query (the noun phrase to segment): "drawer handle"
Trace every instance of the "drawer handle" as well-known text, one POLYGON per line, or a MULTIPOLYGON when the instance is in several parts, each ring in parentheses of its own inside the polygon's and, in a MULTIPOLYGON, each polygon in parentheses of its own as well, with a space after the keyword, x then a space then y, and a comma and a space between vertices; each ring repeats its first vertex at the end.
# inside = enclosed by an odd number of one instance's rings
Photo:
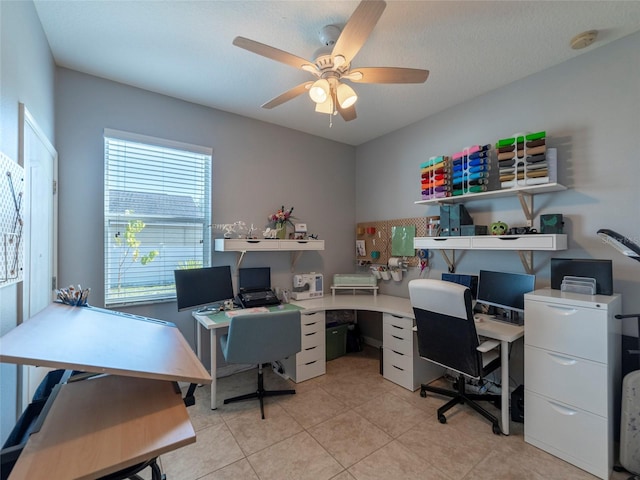
POLYGON ((317 334, 317 332, 311 332, 313 333, 308 333, 304 335, 308 337, 309 336, 311 336, 317 334))
POLYGON ((404 369, 400 367, 393 365, 392 365, 393 367, 401 371, 404 371, 404 369))
POLYGON ((552 353, 546 353, 557 363, 567 366, 571 365, 575 365, 577 362, 575 359, 567 357, 552 353))
POLYGON ((549 309, 550 308, 556 310, 558 310, 560 314, 567 315, 572 315, 578 312, 575 308, 558 306, 552 305, 547 305, 549 309))
POLYGON ((400 352, 393 350, 392 351, 398 355, 404 356, 404 354, 400 352))
POLYGON ((314 349, 318 347, 319 346, 314 346, 312 347, 306 348, 305 351, 309 351, 314 349))
POLYGON ((312 312, 310 313, 305 313, 302 315, 308 316, 315 315, 320 312, 312 312))
POLYGON ((578 412, 577 411, 551 401, 549 401, 549 402, 553 408, 561 414, 568 416, 572 416, 577 414, 578 412))
POLYGON ((522 237, 504 237, 498 236, 497 238, 500 240, 504 241, 513 240, 517 240, 521 238, 522 237))
POLYGON ((401 337, 397 337, 399 336, 392 335, 392 337, 398 340, 405 340, 401 337))
POLYGON ((312 322, 310 323, 305 323, 304 325, 305 327, 309 327, 318 323, 319 322, 312 322))
POLYGON ((312 361, 305 364, 306 365, 311 365, 317 362, 317 360, 313 361, 312 361))
POLYGON ((404 327, 391 324, 391 326, 397 329, 399 329, 403 330, 404 328, 404 327))
POLYGON ((260 240, 247 240, 247 243, 256 244, 260 243, 260 240))

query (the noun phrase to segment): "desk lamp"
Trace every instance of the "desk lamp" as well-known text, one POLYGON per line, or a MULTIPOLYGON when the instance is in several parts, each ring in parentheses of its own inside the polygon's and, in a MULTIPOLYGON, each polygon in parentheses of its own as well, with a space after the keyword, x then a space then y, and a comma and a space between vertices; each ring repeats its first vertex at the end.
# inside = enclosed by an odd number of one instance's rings
MULTIPOLYGON (((638 447, 633 445, 633 441, 624 441, 631 428, 633 412, 639 410, 638 397, 630 394, 628 396, 625 392, 636 390, 634 387, 640 384, 640 370, 636 370, 626 375, 623 381, 623 397, 627 396, 623 401, 621 425, 621 432, 620 461, 626 470, 636 474, 631 476, 628 480, 640 480, 640 463, 636 456, 638 447), (625 399, 628 400, 629 405, 625 405, 625 399)), ((596 232, 605 242, 618 250, 624 255, 640 262, 640 247, 636 243, 612 230, 606 229, 601 229, 596 232)), ((616 315, 615 319, 637 318, 638 322, 639 350, 629 350, 628 353, 633 354, 640 354, 640 313, 636 314, 616 315)))

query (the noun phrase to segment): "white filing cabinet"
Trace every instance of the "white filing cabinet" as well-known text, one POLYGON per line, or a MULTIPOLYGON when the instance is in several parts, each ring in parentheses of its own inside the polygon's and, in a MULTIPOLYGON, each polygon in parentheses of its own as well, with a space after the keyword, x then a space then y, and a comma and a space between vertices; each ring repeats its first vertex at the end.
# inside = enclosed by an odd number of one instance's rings
POLYGON ((302 310, 301 315, 301 351, 294 356, 288 358, 282 361, 284 368, 285 374, 295 382, 298 383, 326 373, 326 348, 325 325, 325 311, 318 312, 306 313, 302 310))
POLYGON ((573 294, 544 288, 525 295, 525 409, 525 441, 585 470, 603 479, 609 479, 614 463, 614 436, 615 416, 620 400, 620 368, 621 322, 613 317, 621 311, 621 296, 613 296, 573 294))
POLYGON ((384 378, 412 391, 417 390, 422 383, 428 383, 442 376, 444 372, 443 368, 421 358, 418 353, 416 333, 413 331, 414 319, 383 313, 383 374, 384 378))

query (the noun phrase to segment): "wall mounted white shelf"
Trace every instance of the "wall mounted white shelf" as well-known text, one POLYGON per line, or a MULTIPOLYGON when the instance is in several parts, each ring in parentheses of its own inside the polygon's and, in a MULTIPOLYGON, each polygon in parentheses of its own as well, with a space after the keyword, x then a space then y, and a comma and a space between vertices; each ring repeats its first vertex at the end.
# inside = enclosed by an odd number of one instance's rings
POLYGON ((533 264, 532 251, 558 251, 567 249, 567 234, 530 234, 528 235, 504 235, 496 236, 492 235, 474 236, 428 237, 415 237, 414 242, 414 248, 440 250, 451 272, 455 271, 455 250, 503 250, 518 251, 525 270, 529 273, 533 273, 533 264), (447 255, 446 250, 451 250, 451 256, 447 255))
MULTIPOLYGON (((527 273, 533 273, 533 251, 558 251, 567 249, 567 234, 530 234, 528 235, 470 236, 432 237, 415 237, 414 242, 414 248, 439 250, 448 266, 450 272, 454 272, 456 267, 455 250, 508 250, 517 251, 527 273), (450 255, 445 251, 450 250, 450 255)), ((525 186, 458 196, 416 201, 415 204, 448 204, 501 197, 518 196, 522 208, 529 227, 533 227, 534 212, 533 199, 534 194, 548 193, 566 190, 566 186, 556 183, 525 186)))
POLYGON ((291 252, 291 270, 294 271, 295 265, 303 251, 308 251, 313 250, 317 251, 324 250, 324 240, 289 240, 267 239, 215 239, 214 247, 215 251, 224 252, 236 252, 238 256, 236 268, 239 268, 246 252, 253 251, 260 251, 264 252, 271 251, 287 251, 291 252))

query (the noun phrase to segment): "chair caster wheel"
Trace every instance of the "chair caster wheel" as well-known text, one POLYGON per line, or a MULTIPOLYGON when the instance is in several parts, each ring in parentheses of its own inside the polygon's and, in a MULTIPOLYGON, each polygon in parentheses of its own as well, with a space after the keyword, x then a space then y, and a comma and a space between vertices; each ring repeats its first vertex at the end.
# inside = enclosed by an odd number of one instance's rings
POLYGON ((438 415, 438 421, 442 424, 446 424, 446 420, 447 421, 445 416, 443 415, 438 415))
POLYGON ((427 394, 426 395, 426 391, 421 389, 420 393, 420 397, 425 398, 426 398, 427 394))
POLYGON ((497 435, 501 435, 502 433, 500 426, 496 423, 494 425, 493 423, 492 429, 493 433, 497 435))

